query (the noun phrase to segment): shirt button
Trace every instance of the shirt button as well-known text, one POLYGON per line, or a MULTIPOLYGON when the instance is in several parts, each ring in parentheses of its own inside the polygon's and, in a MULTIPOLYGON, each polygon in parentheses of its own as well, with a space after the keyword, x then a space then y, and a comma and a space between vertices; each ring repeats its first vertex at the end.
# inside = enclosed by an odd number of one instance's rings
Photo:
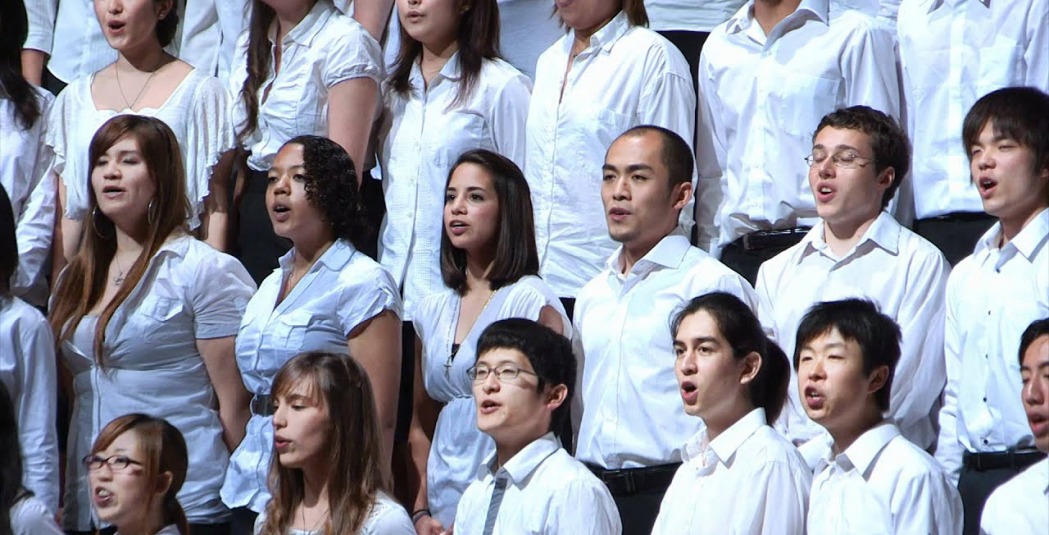
POLYGON ((983 402, 987 403, 985 402, 987 402, 987 398, 985 396, 983 399, 983 402))
POLYGON ((989 444, 989 441, 986 439, 984 439, 983 442, 985 445, 989 444))

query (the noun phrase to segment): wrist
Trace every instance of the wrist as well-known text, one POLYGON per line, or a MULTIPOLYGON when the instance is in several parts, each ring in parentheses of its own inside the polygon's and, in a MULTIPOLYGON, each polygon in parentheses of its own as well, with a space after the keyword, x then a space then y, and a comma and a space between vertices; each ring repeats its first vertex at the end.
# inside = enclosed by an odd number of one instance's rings
POLYGON ((422 508, 416 510, 411 513, 411 518, 413 525, 417 524, 419 520, 423 519, 423 518, 432 516, 430 511, 426 508, 422 508))

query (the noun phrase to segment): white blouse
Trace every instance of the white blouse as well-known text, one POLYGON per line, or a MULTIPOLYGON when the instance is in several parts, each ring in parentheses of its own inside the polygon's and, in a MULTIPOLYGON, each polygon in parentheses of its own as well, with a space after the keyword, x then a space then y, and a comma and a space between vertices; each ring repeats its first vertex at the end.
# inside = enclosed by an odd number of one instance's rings
MULTIPOLYGON (((237 361, 246 389, 256 394, 268 395, 274 378, 281 367, 294 356, 305 351, 323 351, 347 354, 349 334, 359 325, 387 310, 400 314, 401 308, 396 286, 389 274, 374 261, 343 240, 337 240, 322 255, 282 301, 277 302, 283 282, 291 272, 294 248, 279 259, 280 267, 264 280, 258 291, 248 304, 235 341, 237 361)), ((222 500, 230 507, 247 507, 261 513, 270 497, 267 487, 267 476, 273 445, 272 417, 253 414, 247 426, 246 436, 232 455, 222 488, 222 500)))
MULTIPOLYGON (((620 13, 591 37, 590 46, 573 59, 571 70, 566 74, 574 35, 570 31, 539 57, 527 126, 526 176, 534 205, 536 241, 541 263, 541 275, 560 297, 575 297, 584 284, 597 275, 616 246, 609 236, 600 194, 604 154, 615 139, 630 127, 647 124, 665 127, 677 133, 692 146, 696 97, 688 64, 673 44, 649 29, 630 26, 625 13, 620 13)), ((686 233, 692 228, 692 201, 681 212, 681 221, 686 233)))
POLYGON ((440 271, 440 245, 443 232, 443 213, 446 184, 451 167, 462 153, 472 149, 488 149, 507 157, 523 167, 525 155, 525 128, 531 84, 527 78, 503 60, 485 60, 471 96, 462 104, 451 107, 459 93, 460 71, 457 52, 448 61, 427 87, 418 64, 413 63, 409 79, 411 90, 405 96, 387 87, 384 116, 379 136, 381 141, 380 158, 383 175, 387 215, 383 222, 379 247, 380 261, 403 289, 407 319, 411 319, 412 308, 422 299, 445 288, 440 271))
POLYGON ((54 153, 43 143, 48 114, 54 99, 51 94, 34 86, 34 93, 42 114, 30 128, 25 129, 16 115, 14 102, 0 90, 0 175, 0 183, 7 193, 12 204, 19 261, 17 270, 10 282, 12 292, 35 306, 46 306, 48 290, 44 272, 50 255, 54 218, 55 188, 46 174, 54 153))
MULTIPOLYGON (((399 503, 383 492, 380 492, 368 515, 360 529, 356 535, 415 535, 416 531, 407 513, 399 503)), ((254 535, 260 535, 265 524, 266 517, 264 513, 257 515, 254 527, 254 535)), ((288 535, 323 535, 323 530, 306 530, 288 529, 288 535)))
MULTIPOLYGON (((54 341, 48 323, 39 311, 17 298, 0 296, 0 381, 7 390, 13 402, 23 462, 23 485, 53 512, 58 512, 58 448, 55 424, 57 379, 54 355, 54 341)), ((4 428, 3 433, 11 432, 4 428)))
POLYGON ((794 446, 767 424, 764 410, 757 407, 711 441, 705 426, 685 444, 682 450, 684 463, 677 471, 663 499, 652 535, 688 533, 693 535, 731 533, 736 535, 785 534, 804 535, 807 506, 812 477, 808 467, 794 446))
MULTIPOLYGON (((285 142, 298 135, 328 136, 328 92, 331 87, 344 81, 366 77, 381 83, 383 76, 381 47, 358 22, 338 11, 329 0, 318 0, 305 17, 284 36, 279 66, 271 63, 268 77, 259 87, 258 126, 242 143, 250 152, 247 162, 251 169, 262 171, 269 169, 277 152, 285 142)), ((248 30, 238 40, 228 87, 236 102, 233 108, 233 123, 238 133, 248 117, 240 93, 247 75, 248 30)), ((271 43, 276 37, 276 20, 268 33, 271 43)))
POLYGON ((65 216, 72 219, 82 219, 88 209, 91 165, 88 159, 89 145, 96 131, 108 120, 119 115, 133 114, 154 117, 163 121, 173 132, 180 145, 186 176, 186 192, 191 212, 188 218, 191 228, 197 228, 205 197, 209 194, 208 184, 214 167, 224 153, 234 146, 233 132, 228 115, 227 93, 217 79, 195 68, 179 84, 160 108, 145 108, 135 111, 128 109, 117 111, 97 108, 91 96, 91 86, 95 75, 77 79, 60 93, 51 112, 45 141, 55 152, 52 169, 62 180, 67 189, 65 216))
POLYGON ((13 535, 64 535, 55 523, 53 513, 35 496, 31 496, 16 502, 11 509, 9 515, 13 535))
POLYGON ((461 344, 454 358, 450 358, 461 305, 461 297, 449 288, 427 298, 419 305, 413 324, 422 343, 422 376, 427 394, 435 401, 443 405, 436 424, 427 465, 427 499, 432 516, 446 526, 452 526, 459 498, 476 476, 477 468, 494 449, 492 439, 477 429, 472 383, 465 372, 476 362, 476 344, 484 328, 499 320, 509 318, 524 318, 538 321, 542 308, 551 306, 561 315, 563 334, 571 340, 572 327, 556 294, 537 276, 525 276, 513 284, 500 288, 482 311, 461 344))
POLYGON ((84 316, 72 337, 62 343, 63 360, 73 373, 75 400, 68 444, 63 519, 65 529, 83 531, 90 529, 91 511, 87 471, 81 463, 98 433, 112 419, 131 412, 143 412, 166 419, 183 433, 189 452, 188 474, 178 497, 190 522, 222 522, 229 515, 218 496, 229 455, 222 438, 215 391, 197 347, 197 340, 234 336, 245 308, 256 286, 238 261, 189 236, 170 238, 150 262, 140 282, 112 317, 106 329, 105 368, 96 366, 93 345, 97 316, 84 316))

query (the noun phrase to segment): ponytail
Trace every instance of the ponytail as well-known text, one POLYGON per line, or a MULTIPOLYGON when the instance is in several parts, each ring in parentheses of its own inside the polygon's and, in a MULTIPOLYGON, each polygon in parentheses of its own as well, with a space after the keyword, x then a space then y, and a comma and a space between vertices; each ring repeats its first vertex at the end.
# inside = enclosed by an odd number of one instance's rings
POLYGON ((184 511, 176 496, 176 492, 169 489, 168 494, 164 497, 163 512, 163 516, 164 526, 168 525, 175 524, 180 534, 181 535, 190 535, 190 531, 188 521, 184 511))
POLYGON ((770 423, 776 420, 781 412, 786 399, 790 378, 790 369, 786 354, 773 339, 766 339, 766 350, 762 355, 761 366, 755 378, 751 381, 749 390, 754 406, 764 409, 767 421, 770 423))

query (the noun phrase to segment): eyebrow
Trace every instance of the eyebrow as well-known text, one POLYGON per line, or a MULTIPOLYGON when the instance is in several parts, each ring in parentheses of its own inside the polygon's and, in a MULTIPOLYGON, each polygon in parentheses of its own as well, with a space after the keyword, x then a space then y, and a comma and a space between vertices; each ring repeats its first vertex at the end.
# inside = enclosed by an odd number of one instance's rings
POLYGON ((1041 362, 1034 366, 1022 365, 1020 366, 1021 371, 1032 371, 1032 369, 1036 369, 1040 370, 1045 368, 1049 368, 1049 361, 1041 362))
MULTIPOLYGON (((645 170, 652 171, 656 170, 651 166, 646 164, 640 163, 638 164, 631 164, 626 166, 625 171, 628 172, 640 171, 645 170)), ((606 163, 602 167, 603 170, 610 171, 617 171, 619 168, 611 164, 606 163)))
MULTIPOLYGON (((840 144, 832 148, 835 150, 852 150, 858 152, 861 150, 856 147, 850 145, 844 144, 840 144)), ((813 146, 813 150, 818 149, 827 150, 826 146, 822 144, 817 144, 813 146)))
POLYGON ((677 339, 673 340, 675 345, 684 345, 686 341, 691 341, 695 344, 712 343, 717 343, 716 337, 710 336, 703 336, 699 337, 694 337, 681 340, 677 339))
MULTIPOLYGON (((479 186, 468 186, 464 191, 469 192, 474 191, 478 191, 487 192, 486 188, 479 186)), ((458 191, 456 187, 450 186, 446 187, 446 191, 458 191)))
MULTIPOLYGON (((830 349, 836 349, 845 348, 846 344, 843 342, 832 342, 827 344, 823 345, 821 349, 825 350, 830 349)), ((799 351, 807 350, 809 351, 813 351, 817 350, 813 347, 811 342, 803 345, 799 351)))

